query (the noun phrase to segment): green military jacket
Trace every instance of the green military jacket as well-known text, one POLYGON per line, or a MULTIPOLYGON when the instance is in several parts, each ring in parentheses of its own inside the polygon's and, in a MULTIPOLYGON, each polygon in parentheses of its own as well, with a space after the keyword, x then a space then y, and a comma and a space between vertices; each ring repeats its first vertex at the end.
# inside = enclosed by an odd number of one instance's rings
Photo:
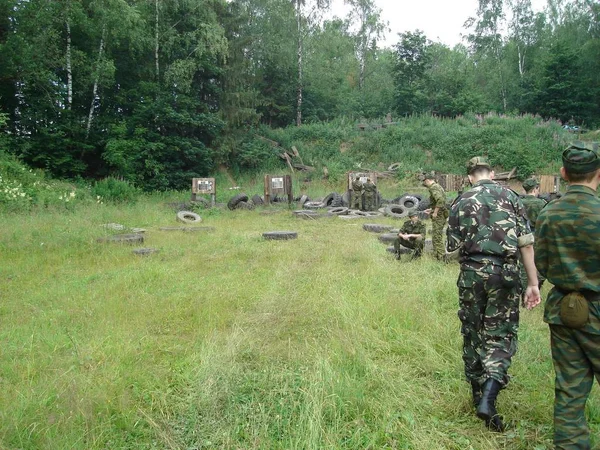
MULTIPOLYGON (((559 316, 561 299, 564 292, 588 290, 596 293, 600 292, 600 200, 596 192, 587 187, 579 185, 571 185, 564 196, 549 203, 539 214, 536 226, 535 261, 538 271, 556 287, 551 290, 545 303, 544 320, 550 324, 562 324, 559 316)), ((600 335, 600 300, 588 302, 590 309, 590 321, 581 331, 600 335)))
POLYGON ((462 270, 470 270, 488 273, 499 274, 503 272, 503 266, 507 263, 516 264, 518 248, 533 244, 534 239, 529 227, 525 210, 518 194, 490 180, 480 180, 454 202, 450 211, 447 232, 447 249, 450 253, 460 248, 460 261, 462 270))
POLYGON ((400 228, 400 233, 405 234, 421 234, 423 238, 425 238, 426 232, 426 227, 424 223, 420 220, 419 220, 414 223, 410 219, 405 221, 401 229, 400 228))
POLYGON ((538 216, 541 210, 546 206, 546 202, 542 199, 536 196, 532 195, 525 195, 520 198, 525 208, 527 217, 529 221, 530 226, 533 232, 535 229, 535 225, 538 216))
POLYGON ((447 210, 446 201, 446 194, 444 190, 438 183, 434 182, 428 188, 430 195, 430 207, 433 209, 438 208, 441 210, 447 210))
POLYGON ((363 189, 365 193, 366 194, 374 196, 377 190, 376 186, 374 183, 370 182, 367 182, 363 184, 363 189))

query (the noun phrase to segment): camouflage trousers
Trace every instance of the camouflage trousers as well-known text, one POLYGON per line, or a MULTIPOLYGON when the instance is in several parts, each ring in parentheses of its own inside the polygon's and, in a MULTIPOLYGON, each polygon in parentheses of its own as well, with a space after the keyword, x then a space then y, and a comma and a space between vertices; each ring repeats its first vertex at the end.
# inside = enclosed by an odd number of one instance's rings
POLYGON ((489 377, 499 381, 504 388, 509 382, 508 372, 512 357, 517 352, 517 339, 519 319, 519 303, 521 293, 516 263, 511 269, 500 274, 490 274, 481 272, 461 270, 457 283, 459 290, 459 307, 458 316, 462 324, 461 333, 463 337, 463 358, 466 378, 469 382, 475 381, 482 385, 489 377))
POLYGON ((372 211, 376 209, 376 199, 375 194, 367 193, 365 191, 363 203, 365 212, 366 211, 372 211))
POLYGON ((585 416, 585 405, 593 385, 594 376, 600 384, 600 347, 598 343, 600 336, 558 325, 550 324, 552 357, 555 371, 554 433, 554 444, 556 450, 591 450, 590 433, 585 416))
POLYGON ((403 239, 398 237, 394 242, 394 248, 397 255, 400 251, 400 246, 415 250, 413 251, 413 256, 417 257, 422 255, 424 247, 424 239, 403 239))
POLYGON ((352 209, 361 210, 362 208, 362 196, 360 192, 356 193, 354 192, 353 191, 351 195, 352 201, 351 205, 352 209))
POLYGON ((434 219, 432 216, 432 237, 433 253, 436 259, 443 260, 445 256, 445 250, 443 233, 443 229, 446 224, 448 219, 449 213, 447 209, 440 209, 436 217, 434 219))

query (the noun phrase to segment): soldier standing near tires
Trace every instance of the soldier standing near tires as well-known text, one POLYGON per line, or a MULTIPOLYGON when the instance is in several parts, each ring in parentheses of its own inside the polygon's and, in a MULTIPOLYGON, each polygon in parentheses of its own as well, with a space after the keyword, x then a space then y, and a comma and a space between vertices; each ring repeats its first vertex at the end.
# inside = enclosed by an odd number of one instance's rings
POLYGON ((352 182, 352 200, 351 207, 352 209, 361 210, 362 204, 363 184, 358 176, 352 182))
POLYGON ((540 212, 536 225, 536 249, 535 260, 537 268, 554 286, 551 290, 545 303, 544 320, 550 327, 552 357, 555 373, 554 429, 554 443, 556 450, 575 449, 591 449, 590 435, 585 416, 585 405, 595 378, 600 381, 600 202, 596 191, 600 183, 600 159, 598 153, 598 143, 585 143, 580 141, 572 144, 562 155, 563 166, 560 171, 562 176, 569 184, 566 194, 550 203, 540 212))
POLYGON ((467 172, 472 188, 455 201, 450 210, 447 234, 447 248, 449 252, 459 250, 460 272, 457 282, 459 294, 459 308, 458 315, 462 325, 461 332, 463 339, 463 357, 466 378, 471 385, 474 405, 477 409, 477 416, 485 421, 487 428, 501 433, 505 428, 502 418, 497 414, 496 399, 499 393, 509 382, 508 372, 512 357, 516 353, 521 291, 516 253, 520 253, 527 273, 528 281, 525 298, 531 308, 540 302, 538 283, 534 262, 533 235, 529 229, 523 205, 516 193, 492 181, 493 173, 487 159, 476 156, 467 162, 467 172))
MULTIPOLYGON (((535 226, 539 213, 547 204, 545 200, 539 198, 539 182, 533 178, 529 178, 523 182, 522 186, 526 193, 521 198, 522 202, 524 206, 531 231, 535 234, 535 226)), ((521 282, 523 286, 524 290, 527 285, 527 280, 526 273, 523 266, 521 264, 520 276, 521 274, 521 282)), ((539 289, 541 290, 543 283, 545 280, 538 272, 539 289)))
POLYGON ((412 250, 413 248, 412 259, 420 258, 423 252, 426 229, 425 224, 420 220, 417 211, 413 211, 409 213, 409 220, 405 221, 398 234, 398 238, 394 242, 395 255, 397 260, 401 260, 400 246, 403 246, 412 250))
POLYGON ((372 182, 370 178, 367 179, 363 186, 364 194, 363 193, 364 201, 364 211, 372 211, 376 209, 377 197, 377 190, 376 185, 372 182))
POLYGON ((443 229, 447 221, 449 212, 446 203, 446 194, 443 188, 437 183, 436 183, 432 174, 426 174, 423 182, 423 186, 427 187, 430 193, 430 208, 424 211, 430 215, 432 222, 432 238, 433 252, 436 259, 440 261, 444 261, 445 255, 443 233, 443 229))

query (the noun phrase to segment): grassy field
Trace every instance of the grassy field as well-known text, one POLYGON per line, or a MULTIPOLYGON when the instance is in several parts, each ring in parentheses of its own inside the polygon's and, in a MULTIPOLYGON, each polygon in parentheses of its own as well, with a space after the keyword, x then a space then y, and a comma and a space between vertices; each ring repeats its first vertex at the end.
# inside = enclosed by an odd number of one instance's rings
MULTIPOLYGON (((520 348, 511 368, 512 383, 500 396, 499 409, 514 424, 506 434, 491 434, 475 416, 463 375, 456 289, 457 264, 441 265, 428 256, 417 262, 396 262, 373 234, 362 230, 363 222, 399 224, 387 218, 347 221, 337 218, 302 221, 283 208, 277 212, 210 210, 202 214, 204 226, 214 227, 214 232, 159 231, 160 226, 176 226, 175 213, 164 198, 149 198, 128 206, 98 205, 71 212, 49 212, 0 216, 0 448, 13 449, 341 449, 550 449, 552 436, 553 373, 549 350, 549 332, 542 320, 542 309, 521 312, 520 348), (147 229, 145 246, 161 250, 145 258, 133 254, 130 246, 97 243, 96 239, 109 233, 100 225, 109 222, 147 229), (261 233, 276 230, 298 231, 297 241, 265 241, 261 233)), ((596 446, 600 445, 600 397, 597 385, 587 408, 596 446)))

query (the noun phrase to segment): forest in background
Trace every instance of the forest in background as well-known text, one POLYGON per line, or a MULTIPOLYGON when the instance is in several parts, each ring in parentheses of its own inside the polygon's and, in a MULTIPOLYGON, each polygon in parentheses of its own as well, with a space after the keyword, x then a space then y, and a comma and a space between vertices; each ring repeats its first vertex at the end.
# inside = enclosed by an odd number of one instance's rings
POLYGON ((401 34, 392 48, 378 47, 386 22, 372 0, 345 0, 351 11, 347 17, 322 20, 330 4, 325 0, 67 0, 0 0, 0 148, 34 168, 41 168, 58 178, 91 179, 114 176, 146 191, 188 188, 191 178, 212 175, 220 165, 239 172, 273 166, 275 152, 255 136, 265 136, 285 143, 303 135, 309 138, 312 161, 330 161, 335 149, 334 171, 342 172, 370 160, 412 156, 415 163, 459 170, 457 161, 478 152, 491 152, 500 165, 504 159, 523 158, 522 176, 551 163, 555 152, 565 142, 559 127, 564 124, 593 129, 600 123, 600 5, 594 0, 549 0, 544 12, 533 13, 530 0, 479 0, 477 10, 465 24, 466 43, 453 48, 431 41, 419 29, 401 34), (362 137, 361 152, 339 153, 340 141, 357 138, 356 123, 382 122, 389 112, 399 127, 362 137), (541 141, 518 123, 550 130, 541 141), (417 127, 428 124, 433 134, 417 127))

